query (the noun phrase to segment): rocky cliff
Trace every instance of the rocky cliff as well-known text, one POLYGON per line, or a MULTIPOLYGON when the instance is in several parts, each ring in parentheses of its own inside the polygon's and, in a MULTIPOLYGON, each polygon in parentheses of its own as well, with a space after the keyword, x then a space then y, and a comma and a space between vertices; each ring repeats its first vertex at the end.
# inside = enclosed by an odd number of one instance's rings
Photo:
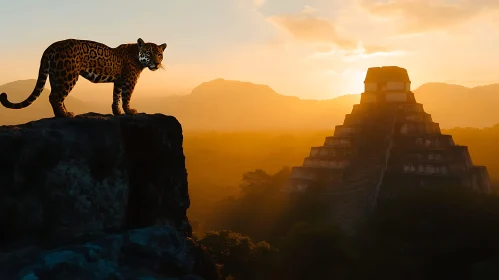
POLYGON ((182 146, 182 127, 174 117, 161 115, 110 116, 90 113, 71 119, 44 119, 17 126, 0 126, 0 279, 85 279, 139 279, 134 277, 145 276, 158 277, 149 279, 181 279, 190 275, 188 279, 215 279, 216 267, 203 248, 191 239, 191 231, 186 211, 190 203, 187 185, 187 175, 182 146))

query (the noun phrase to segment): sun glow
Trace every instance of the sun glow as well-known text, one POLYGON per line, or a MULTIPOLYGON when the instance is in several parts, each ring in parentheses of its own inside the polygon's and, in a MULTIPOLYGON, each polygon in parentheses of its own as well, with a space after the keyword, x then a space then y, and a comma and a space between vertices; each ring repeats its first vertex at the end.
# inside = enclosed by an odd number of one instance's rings
POLYGON ((343 82, 343 89, 345 90, 341 91, 348 94, 359 94, 363 92, 364 90, 364 81, 366 73, 364 69, 364 71, 353 69, 348 69, 339 74, 343 82))

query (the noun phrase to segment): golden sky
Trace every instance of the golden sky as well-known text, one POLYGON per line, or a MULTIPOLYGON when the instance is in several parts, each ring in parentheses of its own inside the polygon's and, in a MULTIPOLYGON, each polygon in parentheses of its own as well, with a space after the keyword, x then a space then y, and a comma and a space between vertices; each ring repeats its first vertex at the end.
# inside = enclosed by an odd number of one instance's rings
MULTIPOLYGON (((166 71, 144 71, 136 89, 153 89, 159 94, 177 92, 185 94, 200 83, 217 78, 241 80, 268 85, 281 94, 298 96, 307 99, 323 99, 349 93, 361 93, 366 69, 373 66, 397 65, 408 69, 414 88, 426 82, 444 82, 473 86, 499 82, 499 57, 496 53, 499 43, 499 1, 495 0, 215 0, 208 1, 190 0, 175 1, 155 0, 139 2, 128 0, 98 0, 78 1, 44 0, 37 1, 19 0, 2 5, 0 12, 0 35, 3 39, 0 48, 0 84, 16 80, 36 77, 41 53, 51 42, 67 38, 87 39, 101 42, 113 47, 122 43, 135 42, 138 37, 157 43, 168 43, 165 59, 166 71)), ((89 81, 80 83, 90 87, 89 81)))

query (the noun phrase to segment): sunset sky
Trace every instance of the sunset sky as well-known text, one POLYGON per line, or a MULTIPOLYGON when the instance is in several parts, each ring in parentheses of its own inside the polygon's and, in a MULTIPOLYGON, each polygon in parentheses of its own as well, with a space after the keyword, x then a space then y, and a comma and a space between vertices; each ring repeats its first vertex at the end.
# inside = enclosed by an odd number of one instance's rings
POLYGON ((408 69, 414 88, 426 82, 444 82, 473 86, 499 82, 499 0, 317 0, 313 1, 291 0, 150 0, 144 1, 104 0, 69 1, 63 0, 3 1, 0 11, 0 36, 2 40, 0 47, 0 84, 22 79, 36 78, 41 54, 46 47, 55 41, 67 38, 87 39, 101 42, 113 47, 122 43, 135 42, 139 36, 146 41, 168 44, 165 59, 166 71, 144 71, 136 89, 155 89, 157 93, 188 92, 199 83, 217 78, 234 79, 269 85, 279 93, 309 99, 323 99, 349 93, 361 93, 366 69, 373 66, 397 65, 408 69))

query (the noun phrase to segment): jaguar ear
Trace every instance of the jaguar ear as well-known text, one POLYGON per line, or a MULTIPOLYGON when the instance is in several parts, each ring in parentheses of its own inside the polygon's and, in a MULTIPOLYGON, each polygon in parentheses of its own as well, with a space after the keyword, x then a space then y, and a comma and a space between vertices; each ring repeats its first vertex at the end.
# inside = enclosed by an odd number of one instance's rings
POLYGON ((137 42, 139 47, 143 47, 145 43, 141 38, 138 38, 137 42))
POLYGON ((162 50, 163 51, 166 49, 167 45, 168 44, 164 43, 159 46, 162 50))

